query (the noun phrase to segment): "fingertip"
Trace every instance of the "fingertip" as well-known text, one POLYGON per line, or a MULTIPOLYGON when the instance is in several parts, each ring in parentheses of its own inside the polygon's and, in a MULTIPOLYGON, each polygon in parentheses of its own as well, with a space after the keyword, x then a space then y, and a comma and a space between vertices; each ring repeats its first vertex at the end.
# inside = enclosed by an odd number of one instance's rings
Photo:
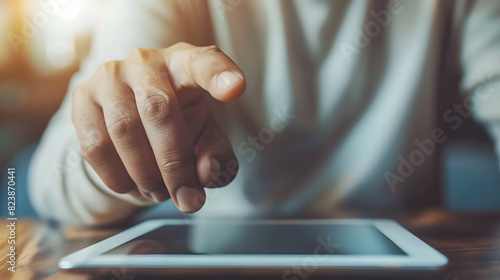
POLYGON ((196 212, 202 208, 205 203, 206 199, 206 195, 203 188, 194 188, 186 186, 182 186, 177 190, 176 195, 176 203, 179 210, 185 213, 192 213, 196 212))
POLYGON ((245 78, 241 72, 235 71, 223 71, 213 77, 212 88, 214 89, 213 96, 217 99, 221 101, 227 101, 231 100, 236 99, 242 96, 244 92, 246 87, 246 83, 245 78))

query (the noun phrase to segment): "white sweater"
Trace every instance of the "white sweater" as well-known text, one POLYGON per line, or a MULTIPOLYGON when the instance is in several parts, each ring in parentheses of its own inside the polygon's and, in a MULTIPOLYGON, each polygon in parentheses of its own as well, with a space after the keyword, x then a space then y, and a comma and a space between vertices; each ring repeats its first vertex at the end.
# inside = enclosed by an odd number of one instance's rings
POLYGON ((458 129, 470 113, 487 126, 496 143, 500 143, 500 1, 448 1, 444 0, 400 1, 276 1, 272 0, 174 1, 113 1, 104 17, 98 20, 93 34, 91 53, 71 82, 66 99, 49 124, 31 163, 29 192, 34 206, 42 216, 71 224, 104 224, 126 218, 139 209, 151 205, 134 199, 128 195, 117 195, 108 190, 92 169, 81 157, 77 136, 70 118, 72 92, 77 85, 90 78, 100 64, 106 61, 123 59, 135 48, 163 48, 181 40, 198 45, 216 44, 240 66, 247 78, 247 91, 243 98, 235 102, 210 104, 222 127, 230 137, 240 163, 240 172, 234 182, 225 188, 207 191, 207 203, 200 212, 213 215, 289 214, 332 211, 341 207, 390 207, 416 200, 422 201, 438 186, 435 150, 445 143, 451 130, 458 129), (449 100, 453 96, 461 96, 458 104, 440 107, 439 100, 449 100))

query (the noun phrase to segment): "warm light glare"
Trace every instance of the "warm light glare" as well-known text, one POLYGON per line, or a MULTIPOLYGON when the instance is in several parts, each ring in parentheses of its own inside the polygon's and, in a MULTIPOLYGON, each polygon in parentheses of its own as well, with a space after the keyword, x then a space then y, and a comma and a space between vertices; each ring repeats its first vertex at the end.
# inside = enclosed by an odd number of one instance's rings
MULTIPOLYGON (((1 38, 7 38, 10 31, 11 25, 10 23, 11 19, 11 13, 10 15, 11 8, 8 2, 4 1, 0 1, 0 34, 1 38)), ((3 65, 8 58, 10 51, 11 46, 10 45, 9 40, 2 39, 4 40, 0 40, 0 66, 3 65)))
POLYGON ((46 57, 47 61, 52 67, 57 68, 65 68, 71 65, 75 60, 76 55, 75 50, 75 46, 73 42, 69 40, 53 41, 49 40, 46 45, 46 57))
POLYGON ((61 5, 61 9, 58 15, 60 18, 70 20, 68 19, 73 19, 77 17, 83 8, 84 4, 84 2, 80 0, 75 0, 71 1, 68 1, 68 3, 64 5, 61 5))

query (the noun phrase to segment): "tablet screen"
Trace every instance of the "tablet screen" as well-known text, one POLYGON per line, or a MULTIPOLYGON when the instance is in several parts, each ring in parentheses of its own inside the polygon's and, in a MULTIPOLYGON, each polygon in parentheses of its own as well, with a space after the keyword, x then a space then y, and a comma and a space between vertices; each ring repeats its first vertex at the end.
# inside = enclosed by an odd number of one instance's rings
POLYGON ((359 224, 285 224, 230 222, 216 222, 196 223, 189 225, 175 225, 163 226, 129 241, 104 253, 106 255, 117 255, 132 254, 137 255, 160 254, 263 254, 282 254, 354 255, 407 255, 401 249, 375 227, 371 225, 359 224))

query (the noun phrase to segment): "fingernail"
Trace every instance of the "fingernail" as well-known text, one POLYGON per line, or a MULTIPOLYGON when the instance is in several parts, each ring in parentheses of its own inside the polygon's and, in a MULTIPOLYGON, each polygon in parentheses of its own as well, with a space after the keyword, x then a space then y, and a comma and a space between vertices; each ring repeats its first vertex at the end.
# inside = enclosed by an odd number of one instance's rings
POLYGON ((168 194, 166 190, 156 190, 158 191, 150 192, 149 194, 153 200, 154 201, 157 203, 163 202, 169 198, 168 194))
POLYGON ((205 194, 203 193, 201 189, 197 189, 186 186, 182 186, 182 187, 178 189, 176 193, 176 197, 179 209, 180 210, 185 213, 192 213, 198 211, 204 205, 206 198, 205 194))
POLYGON ((211 177, 211 181, 214 182, 217 180, 220 174, 219 174, 221 169, 220 164, 216 159, 212 158, 211 159, 211 169, 210 173, 211 177))
POLYGON ((233 72, 229 71, 224 71, 216 76, 216 84, 218 89, 221 90, 225 90, 231 88, 241 81, 242 80, 238 75, 233 72))

